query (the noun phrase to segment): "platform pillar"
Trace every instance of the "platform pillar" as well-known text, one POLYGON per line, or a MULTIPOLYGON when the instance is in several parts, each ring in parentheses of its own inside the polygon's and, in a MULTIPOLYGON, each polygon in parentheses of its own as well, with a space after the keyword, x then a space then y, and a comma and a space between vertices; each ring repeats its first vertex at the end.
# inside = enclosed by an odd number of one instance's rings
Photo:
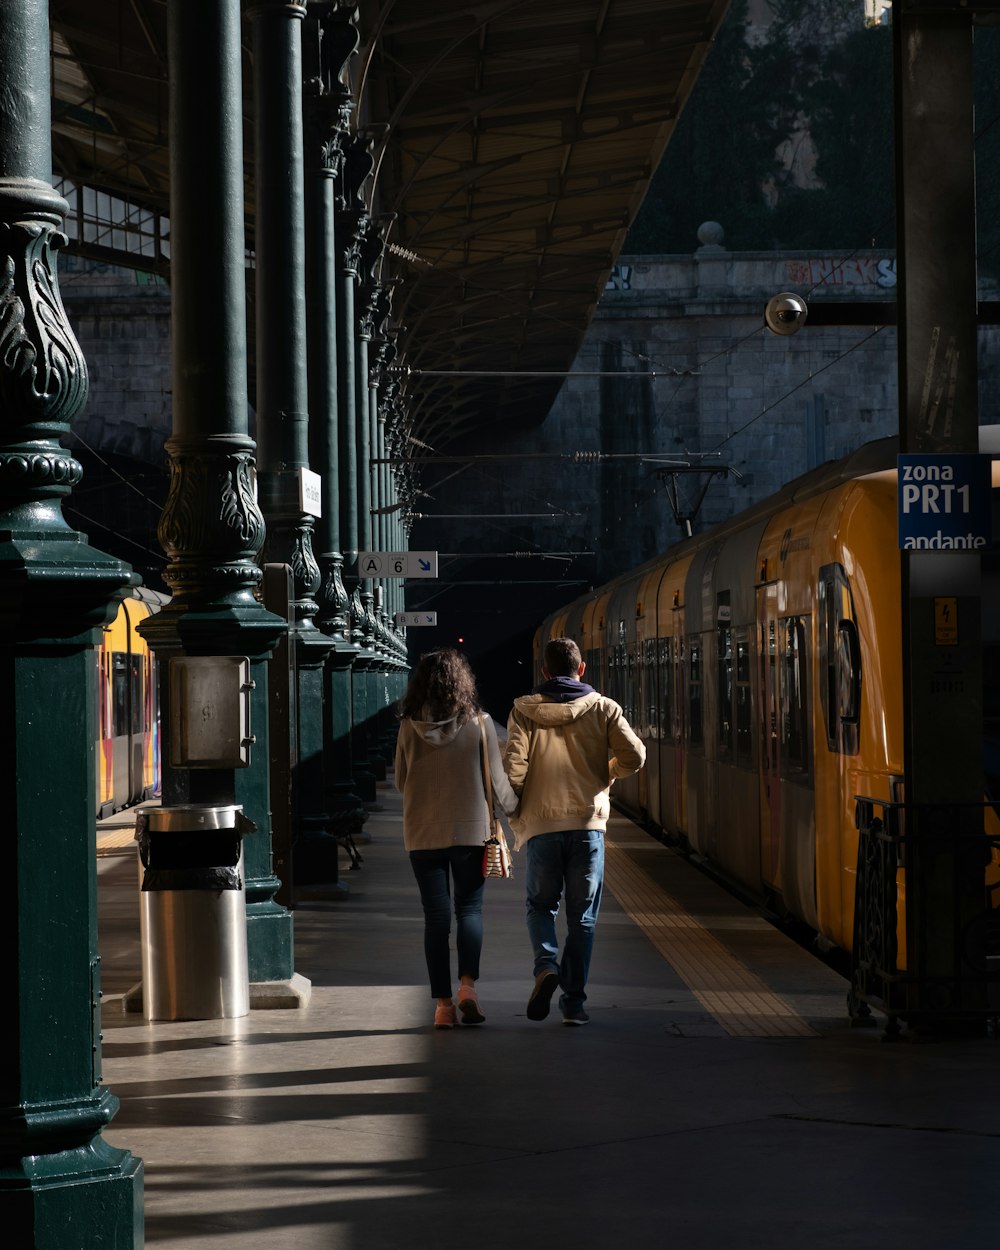
POLYGON ((349 599, 344 585, 341 535, 340 424, 343 419, 338 400, 338 296, 336 218, 336 182, 341 173, 354 100, 341 79, 342 70, 358 47, 359 37, 348 12, 336 3, 311 7, 305 28, 306 216, 306 275, 310 462, 322 479, 323 510, 316 523, 320 580, 316 625, 332 643, 324 669, 324 758, 326 762, 326 805, 335 838, 352 852, 352 865, 359 863, 357 842, 368 814, 353 779, 351 671, 361 648, 349 638, 349 599))
POLYGON ((345 146, 338 186, 336 222, 337 260, 337 357, 340 512, 344 580, 349 599, 348 619, 350 639, 359 649, 351 668, 351 711, 352 770, 357 791, 368 805, 376 803, 375 777, 368 765, 366 727, 368 712, 367 673, 375 657, 370 644, 372 633, 366 615, 358 573, 358 554, 362 547, 362 525, 359 474, 358 328, 356 294, 362 246, 371 222, 359 191, 374 167, 365 139, 355 136, 345 146))
POLYGON ((0 1212, 11 1245, 42 1250, 78 1245, 135 1250, 143 1245, 142 1162, 102 1138, 118 1107, 118 1099, 101 1085, 100 966, 97 943, 95 854, 97 699, 95 652, 102 626, 113 618, 118 600, 134 579, 129 566, 97 550, 66 523, 60 506, 82 479, 82 467, 58 443, 87 402, 87 367, 63 309, 55 263, 66 205, 51 186, 48 6, 29 0, 7 0, 0 11, 0 244, 5 283, 0 308, 0 597, 0 717, 3 721, 4 867, 0 889, 0 923, 8 973, 4 1015, 5 1061, 0 1070, 0 1212))
MULTIPOLYGON (((930 13, 908 0, 893 5, 897 188, 900 447, 906 453, 978 452, 977 301, 973 84, 973 15, 969 12, 930 13)), ((905 800, 908 808, 906 868, 907 968, 920 979, 909 1006, 917 1014, 948 1015, 981 1008, 985 984, 957 976, 971 950, 964 949, 986 905, 982 851, 970 857, 960 850, 983 830, 983 715, 980 562, 979 552, 905 551, 901 552, 903 633, 905 800), (944 641, 935 627, 935 604, 947 601, 956 617, 954 634, 944 641)))
POLYGON ((304 0, 253 0, 248 9, 253 24, 255 89, 257 398, 261 500, 268 527, 266 559, 290 566, 294 584, 290 643, 295 649, 296 686, 293 723, 296 761, 292 868, 294 880, 334 883, 338 880, 338 848, 325 807, 323 722, 324 666, 332 642, 314 625, 321 574, 313 552, 313 531, 322 502, 307 504, 312 473, 309 464, 302 65, 302 24, 307 12, 304 0))
POLYGON ((236 802, 258 829, 244 840, 248 955, 251 981, 293 985, 292 914, 274 900, 279 884, 272 867, 267 728, 267 660, 286 630, 285 622, 259 603, 264 524, 253 486, 256 447, 248 432, 240 12, 233 0, 208 0, 200 5, 170 4, 167 9, 170 76, 173 432, 167 443, 171 479, 158 533, 169 562, 163 577, 173 592, 170 604, 141 627, 161 662, 161 711, 168 743, 173 716, 168 677, 169 659, 182 655, 240 655, 249 657, 254 686, 250 710, 251 732, 256 738, 247 768, 174 768, 166 752, 163 769, 163 805, 236 802))

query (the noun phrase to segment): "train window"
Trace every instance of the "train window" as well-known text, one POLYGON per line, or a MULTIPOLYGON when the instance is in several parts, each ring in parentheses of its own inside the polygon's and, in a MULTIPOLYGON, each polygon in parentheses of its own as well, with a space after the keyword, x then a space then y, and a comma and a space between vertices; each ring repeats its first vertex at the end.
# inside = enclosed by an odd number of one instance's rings
POLYGON ((820 695, 827 742, 830 750, 851 755, 858 753, 861 688, 861 668, 860 647, 851 590, 845 570, 839 565, 827 565, 820 570, 819 591, 820 610, 819 631, 819 647, 820 695))
POLYGON ((801 775, 809 771, 807 701, 808 668, 806 644, 806 623, 802 617, 785 618, 780 622, 782 645, 781 712, 782 775, 801 775))
POLYGON ((729 759, 733 749, 733 638, 730 617, 729 592, 718 594, 717 607, 718 723, 718 740, 720 759, 729 759))
POLYGON ((699 746, 703 741, 703 703, 702 642, 697 636, 690 636, 688 643, 689 664, 688 671, 688 739, 690 744, 699 746))
POLYGON ((737 763, 744 765, 752 765, 753 760, 752 708, 751 685, 751 658, 749 641, 745 635, 737 634, 736 645, 735 688, 735 711, 736 753, 737 763))
POLYGON ((152 731, 158 715, 158 702, 157 679, 155 662, 151 653, 147 655, 145 670, 146 689, 144 730, 148 733, 152 731))
POLYGON ((131 735, 138 736, 144 732, 144 710, 145 704, 142 656, 132 656, 130 662, 130 697, 129 720, 131 735))
POLYGON ((111 729, 109 722, 109 705, 106 692, 110 690, 110 655, 101 649, 98 653, 98 668, 99 714, 100 736, 102 741, 109 738, 111 729))
POLYGON ((114 652, 112 656, 111 689, 112 703, 112 737, 119 737, 127 734, 129 722, 128 717, 128 680, 127 657, 122 652, 114 652))

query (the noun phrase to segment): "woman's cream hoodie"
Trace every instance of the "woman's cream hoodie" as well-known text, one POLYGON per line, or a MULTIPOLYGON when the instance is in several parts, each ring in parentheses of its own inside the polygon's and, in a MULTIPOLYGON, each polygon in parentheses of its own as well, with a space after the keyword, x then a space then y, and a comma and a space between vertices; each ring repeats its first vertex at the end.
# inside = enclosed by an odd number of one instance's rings
MULTIPOLYGON (((400 722, 395 758, 395 787, 403 796, 403 832, 406 851, 436 849, 452 846, 482 844, 490 828, 484 790, 480 722, 476 717, 459 725, 457 718, 441 721, 405 719, 400 722)), ((483 712, 495 804, 509 814, 517 808, 517 799, 505 776, 493 720, 483 712)))

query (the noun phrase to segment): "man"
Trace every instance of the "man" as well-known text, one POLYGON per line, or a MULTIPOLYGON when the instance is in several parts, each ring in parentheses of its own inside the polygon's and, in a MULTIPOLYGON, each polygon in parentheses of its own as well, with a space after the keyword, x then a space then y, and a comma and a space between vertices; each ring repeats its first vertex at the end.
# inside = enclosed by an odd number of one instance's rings
POLYGON ((577 644, 568 637, 548 641, 543 654, 543 683, 530 695, 516 699, 509 720, 504 762, 512 788, 521 797, 517 816, 511 818, 518 848, 526 846, 527 925, 533 947, 535 983, 526 1008, 529 1020, 546 1019, 557 984, 562 990, 559 1001, 565 1025, 586 1025, 585 992, 603 886, 605 826, 610 812, 610 788, 615 779, 635 774, 645 761, 645 747, 626 722, 621 706, 581 681, 586 668, 577 644), (554 923, 565 891, 567 935, 561 961, 554 923))

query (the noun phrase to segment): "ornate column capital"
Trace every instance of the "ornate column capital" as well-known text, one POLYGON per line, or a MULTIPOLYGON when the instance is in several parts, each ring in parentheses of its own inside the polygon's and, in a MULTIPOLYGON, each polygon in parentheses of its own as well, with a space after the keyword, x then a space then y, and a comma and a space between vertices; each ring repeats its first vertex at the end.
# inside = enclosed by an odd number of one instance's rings
POLYGON ((6 539, 0 546, 0 626, 10 637, 31 635, 43 627, 47 636, 67 637, 105 622, 124 588, 137 580, 125 564, 90 548, 83 537, 67 525, 59 504, 83 478, 82 465, 58 443, 86 402, 89 383, 85 359, 69 324, 60 295, 56 267, 56 252, 67 240, 59 228, 67 205, 51 186, 32 177, 0 179, 0 530, 6 539))
POLYGON ((55 252, 68 241, 59 228, 66 205, 50 186, 32 179, 0 179, 0 424, 0 488, 4 497, 39 500, 65 495, 82 477, 81 465, 56 442, 86 403, 89 385, 86 363, 66 316, 58 286, 55 252))
POLYGON ((163 575, 179 605, 191 599, 201 606, 252 596, 261 584, 262 572, 256 561, 264 544, 264 521, 255 497, 253 482, 255 467, 253 440, 239 434, 227 434, 190 438, 173 437, 165 443, 171 466, 167 499, 159 522, 158 537, 170 561, 163 575))

